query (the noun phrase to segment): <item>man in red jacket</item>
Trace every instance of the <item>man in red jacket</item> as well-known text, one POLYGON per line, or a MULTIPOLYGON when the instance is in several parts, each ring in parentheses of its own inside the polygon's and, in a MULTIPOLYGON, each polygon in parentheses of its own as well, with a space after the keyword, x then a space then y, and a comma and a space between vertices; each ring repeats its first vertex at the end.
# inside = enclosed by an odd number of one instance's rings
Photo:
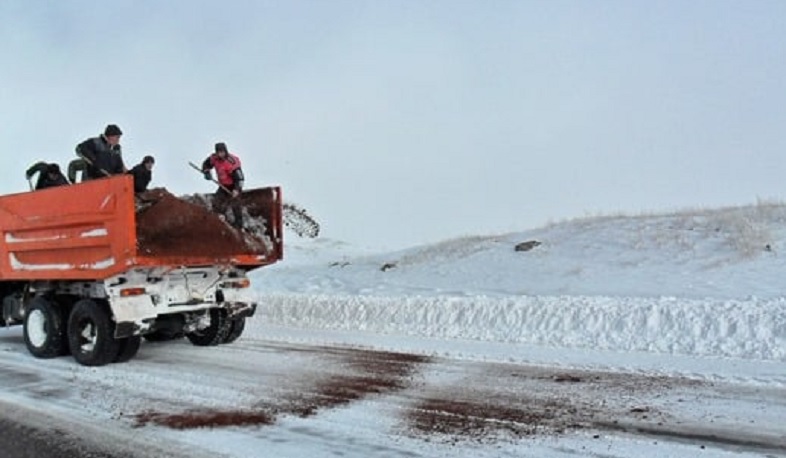
POLYGON ((243 229, 243 216, 239 196, 242 191, 244 176, 239 158, 229 152, 225 143, 221 142, 215 144, 215 152, 208 157, 202 164, 202 170, 206 180, 212 180, 210 170, 215 168, 219 187, 214 195, 213 204, 214 210, 221 214, 225 214, 228 206, 232 211, 233 219, 230 223, 237 229, 243 229))

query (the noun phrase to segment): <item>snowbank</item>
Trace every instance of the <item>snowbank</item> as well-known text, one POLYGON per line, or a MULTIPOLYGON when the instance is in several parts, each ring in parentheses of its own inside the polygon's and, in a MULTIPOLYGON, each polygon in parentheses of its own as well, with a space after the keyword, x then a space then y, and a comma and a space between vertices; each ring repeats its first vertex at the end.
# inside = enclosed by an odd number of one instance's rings
POLYGON ((524 343, 553 347, 587 348, 617 351, 639 351, 706 356, 786 361, 786 300, 690 300, 671 297, 655 298, 584 297, 563 296, 545 297, 387 297, 344 295, 272 294, 260 298, 262 305, 258 318, 267 324, 311 329, 352 330, 440 339, 469 339, 482 341, 524 343))

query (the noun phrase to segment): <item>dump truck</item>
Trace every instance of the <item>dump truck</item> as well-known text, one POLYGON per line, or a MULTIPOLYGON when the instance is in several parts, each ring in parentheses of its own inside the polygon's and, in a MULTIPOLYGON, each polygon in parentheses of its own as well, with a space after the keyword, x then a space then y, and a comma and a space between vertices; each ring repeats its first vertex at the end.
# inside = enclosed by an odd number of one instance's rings
POLYGON ((211 195, 174 196, 161 188, 135 196, 131 175, 120 175, 70 185, 0 196, 0 299, 0 326, 22 325, 25 345, 34 358, 52 358, 70 354, 81 365, 95 366, 128 361, 136 355, 142 338, 159 341, 183 336, 196 346, 210 346, 233 342, 243 331, 246 319, 254 314, 257 306, 247 273, 283 259, 282 194, 278 186, 246 190, 240 195, 246 226, 242 232, 227 224, 226 217, 211 210, 211 195))

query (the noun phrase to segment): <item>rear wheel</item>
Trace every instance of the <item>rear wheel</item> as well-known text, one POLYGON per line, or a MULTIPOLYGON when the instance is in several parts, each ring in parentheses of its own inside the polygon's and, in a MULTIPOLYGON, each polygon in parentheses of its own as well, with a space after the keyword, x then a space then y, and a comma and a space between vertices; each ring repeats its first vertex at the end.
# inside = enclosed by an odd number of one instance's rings
POLYGON ((238 339, 242 334, 244 330, 246 318, 243 317, 230 320, 230 329, 224 342, 225 343, 231 343, 238 339))
POLYGON ((25 312, 23 330, 24 338, 27 349, 34 356, 38 358, 52 358, 60 356, 66 353, 65 328, 65 320, 61 309, 56 302, 51 301, 41 296, 32 299, 25 312))
POLYGON ((114 338, 115 325, 111 319, 108 309, 103 304, 90 299, 82 299, 75 304, 70 314, 68 322, 68 339, 71 352, 77 362, 86 366, 101 366, 112 362, 119 355, 120 347, 120 342, 114 338))
POLYGON ((208 311, 206 318, 209 320, 209 324, 203 328, 193 332, 187 333, 186 336, 191 343, 198 346, 213 346, 225 342, 230 330, 231 323, 227 315, 226 309, 214 308, 208 311))
POLYGON ((119 347, 118 353, 113 362, 120 363, 126 362, 132 359, 137 353, 140 347, 141 341, 141 336, 132 336, 122 339, 118 339, 119 347))

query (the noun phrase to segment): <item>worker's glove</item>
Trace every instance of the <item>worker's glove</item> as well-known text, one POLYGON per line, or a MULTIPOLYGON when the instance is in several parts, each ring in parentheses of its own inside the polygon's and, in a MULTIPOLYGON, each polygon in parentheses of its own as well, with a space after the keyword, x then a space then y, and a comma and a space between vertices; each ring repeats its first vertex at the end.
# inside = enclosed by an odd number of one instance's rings
POLYGON ((212 177, 209 171, 205 171, 203 172, 205 180, 212 180, 212 177))

